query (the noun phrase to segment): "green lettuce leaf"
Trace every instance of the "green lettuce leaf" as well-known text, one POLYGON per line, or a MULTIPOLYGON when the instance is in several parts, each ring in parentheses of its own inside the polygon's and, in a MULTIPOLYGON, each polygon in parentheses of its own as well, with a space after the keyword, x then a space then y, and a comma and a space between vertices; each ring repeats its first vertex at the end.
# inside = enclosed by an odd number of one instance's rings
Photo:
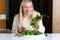
POLYGON ((34 28, 37 21, 41 20, 42 18, 43 20, 43 17, 38 15, 35 16, 37 17, 34 17, 30 23, 30 25, 34 28))

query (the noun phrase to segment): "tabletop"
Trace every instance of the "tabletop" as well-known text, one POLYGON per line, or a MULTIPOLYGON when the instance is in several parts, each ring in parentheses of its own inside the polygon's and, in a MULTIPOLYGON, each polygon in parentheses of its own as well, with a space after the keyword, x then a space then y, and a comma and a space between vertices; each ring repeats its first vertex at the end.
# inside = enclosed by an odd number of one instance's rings
MULTIPOLYGON (((24 40, 22 39, 26 40, 38 40, 39 37, 40 39, 41 40, 41 37, 39 35, 33 36, 28 36, 30 35, 26 36, 19 37, 14 35, 16 34, 9 34, 1 33, 0 36, 0 40, 24 40), (35 36, 35 39, 34 38, 35 36), (27 38, 28 39, 26 39, 26 38, 27 38)), ((44 37, 44 40, 60 40, 60 34, 50 34, 48 32, 46 37, 44 37)))

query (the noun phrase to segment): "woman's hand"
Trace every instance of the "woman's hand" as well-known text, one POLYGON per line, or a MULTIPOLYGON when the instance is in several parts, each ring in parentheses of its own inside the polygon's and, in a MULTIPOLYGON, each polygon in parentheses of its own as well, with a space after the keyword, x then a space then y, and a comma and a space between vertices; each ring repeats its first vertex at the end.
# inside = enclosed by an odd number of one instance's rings
POLYGON ((38 29, 39 27, 39 21, 37 21, 35 25, 35 28, 38 29))
POLYGON ((21 27, 18 28, 18 32, 22 32, 26 29, 25 28, 21 26, 21 27))

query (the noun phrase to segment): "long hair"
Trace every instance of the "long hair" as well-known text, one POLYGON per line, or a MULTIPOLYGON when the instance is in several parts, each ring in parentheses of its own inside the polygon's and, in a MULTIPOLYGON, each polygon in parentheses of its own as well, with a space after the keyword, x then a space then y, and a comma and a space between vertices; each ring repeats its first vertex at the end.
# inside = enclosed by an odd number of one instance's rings
MULTIPOLYGON (((20 7, 19 16, 18 20, 21 25, 23 24, 24 19, 23 12, 22 8, 24 4, 31 2, 32 4, 32 8, 33 6, 33 4, 31 0, 23 0, 21 3, 20 7)), ((30 20, 33 18, 32 13, 29 17, 30 20)), ((34 7, 33 10, 34 12, 34 7)))

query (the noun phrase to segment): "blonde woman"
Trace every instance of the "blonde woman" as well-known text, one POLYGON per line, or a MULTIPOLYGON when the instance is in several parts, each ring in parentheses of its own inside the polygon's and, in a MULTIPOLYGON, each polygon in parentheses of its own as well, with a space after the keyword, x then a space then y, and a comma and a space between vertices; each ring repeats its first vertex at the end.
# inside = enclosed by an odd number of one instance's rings
POLYGON ((21 2, 19 14, 15 15, 14 18, 12 30, 13 34, 14 33, 22 32, 26 30, 35 30, 35 29, 39 30, 39 31, 44 33, 45 31, 45 27, 43 25, 42 20, 37 21, 36 24, 35 28, 32 28, 32 26, 30 26, 30 23, 33 18, 36 17, 37 14, 40 15, 40 13, 34 10, 32 1, 30 0, 24 0, 21 2))

